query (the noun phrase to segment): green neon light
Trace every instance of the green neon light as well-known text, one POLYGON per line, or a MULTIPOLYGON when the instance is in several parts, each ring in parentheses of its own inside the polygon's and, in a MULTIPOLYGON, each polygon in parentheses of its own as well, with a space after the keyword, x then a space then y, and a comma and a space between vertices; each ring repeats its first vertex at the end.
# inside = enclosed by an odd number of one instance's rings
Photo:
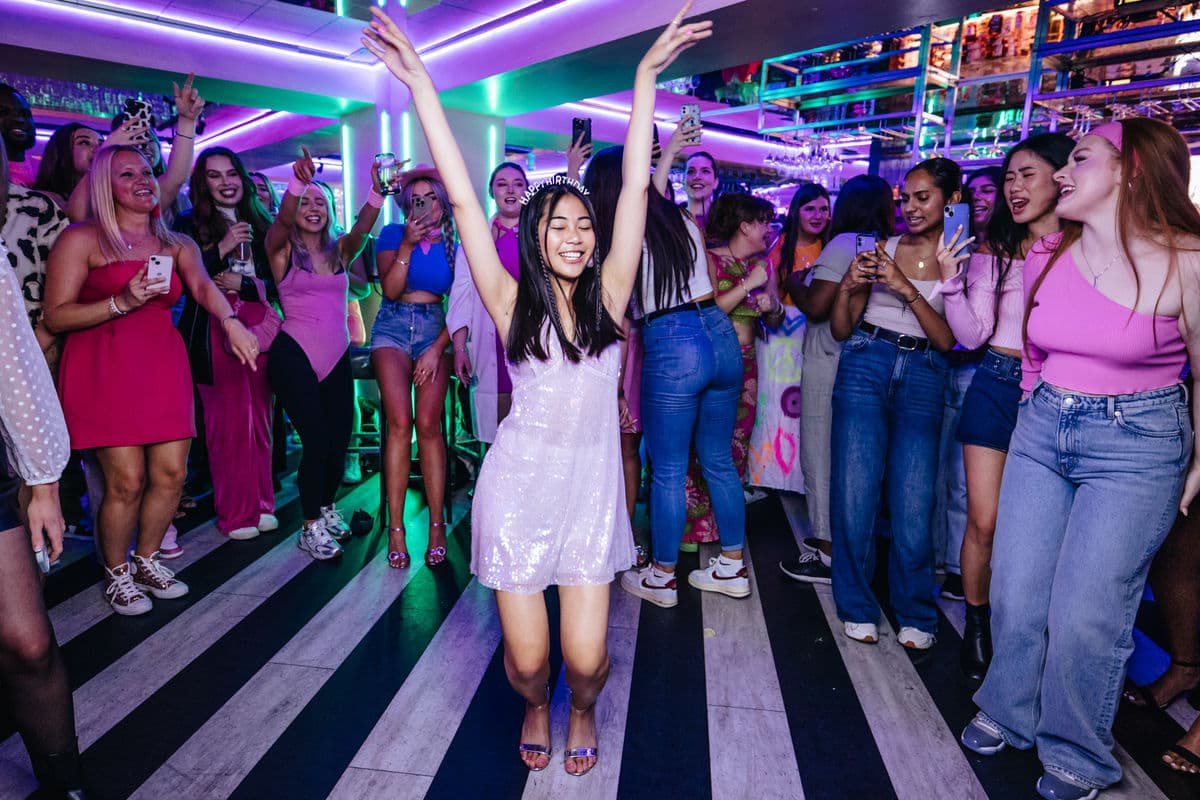
MULTIPOLYGON (((390 152, 392 148, 391 142, 390 115, 385 109, 379 113, 379 122, 380 144, 381 152, 390 152)), ((392 223, 392 218, 393 204, 390 202, 385 202, 383 208, 383 223, 386 225, 392 223)), ((387 0, 381 0, 381 4, 387 0)))
POLYGON ((343 122, 341 126, 343 199, 343 226, 348 230, 351 225, 351 210, 353 203, 351 191, 353 160, 351 148, 350 126, 343 122))

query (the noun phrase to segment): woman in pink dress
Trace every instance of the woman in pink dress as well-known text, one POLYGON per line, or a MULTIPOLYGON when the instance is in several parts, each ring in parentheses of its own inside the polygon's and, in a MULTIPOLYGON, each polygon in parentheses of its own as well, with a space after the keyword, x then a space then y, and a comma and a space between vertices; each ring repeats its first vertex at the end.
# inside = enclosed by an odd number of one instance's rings
POLYGON ((103 148, 92 161, 90 189, 94 218, 65 230, 51 253, 46 289, 45 322, 54 333, 69 333, 60 364, 59 389, 73 449, 95 449, 107 487, 99 512, 98 539, 106 571, 106 595, 116 614, 143 615, 153 607, 147 593, 164 600, 182 597, 189 589, 158 562, 158 548, 180 500, 191 438, 195 435, 191 377, 183 341, 172 324, 171 307, 180 297, 185 281, 192 296, 220 322, 233 355, 251 370, 257 357, 257 341, 237 319, 225 297, 205 272, 196 244, 167 230, 159 213, 158 184, 145 157, 133 146, 103 148), (165 277, 151 278, 150 259, 166 264, 165 277), (132 569, 127 556, 137 527, 139 534, 132 569))
POLYGON ((378 8, 363 41, 412 92, 414 104, 447 189, 476 286, 505 343, 513 385, 513 405, 480 472, 473 511, 472 568, 481 583, 496 590, 509 681, 527 703, 520 753, 526 766, 535 771, 548 767, 550 750, 549 679, 549 628, 543 590, 557 583, 562 611, 562 647, 571 699, 564 770, 578 777, 593 768, 597 756, 594 705, 608 675, 607 634, 609 586, 614 574, 634 563, 634 547, 623 500, 617 408, 620 324, 636 278, 646 218, 655 80, 679 52, 709 35, 710 22, 681 26, 689 1, 639 64, 624 157, 624 183, 618 203, 610 253, 597 252, 594 215, 581 186, 561 176, 529 192, 520 219, 520 277, 515 281, 500 262, 491 231, 429 75, 408 39, 378 8))

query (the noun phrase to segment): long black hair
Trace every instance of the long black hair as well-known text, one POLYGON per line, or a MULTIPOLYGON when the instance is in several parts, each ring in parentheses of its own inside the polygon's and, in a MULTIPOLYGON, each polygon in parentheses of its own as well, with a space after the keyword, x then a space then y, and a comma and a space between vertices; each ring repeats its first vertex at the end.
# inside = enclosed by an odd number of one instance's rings
POLYGON ((879 176, 859 175, 849 180, 841 187, 833 209, 829 232, 830 238, 845 233, 870 233, 885 239, 893 235, 895 227, 894 203, 892 189, 888 182, 879 176))
POLYGON ((33 188, 40 191, 52 192, 67 200, 82 177, 76 173, 73 149, 73 136, 76 131, 91 129, 82 123, 70 123, 60 127, 52 134, 45 147, 34 184, 33 188))
POLYGON ((230 223, 224 214, 220 213, 209 189, 207 181, 208 161, 215 157, 227 157, 238 174, 243 190, 242 197, 236 205, 237 218, 250 224, 256 241, 263 241, 272 221, 258 196, 256 187, 242 161, 235 152, 226 147, 207 147, 197 158, 190 179, 189 195, 193 206, 192 221, 198 237, 198 243, 203 248, 211 247, 220 241, 228 231, 230 223))
POLYGON ((601 267, 607 249, 601 247, 599 235, 590 261, 577 280, 572 299, 575 324, 573 341, 566 336, 559 314, 554 279, 546 259, 548 232, 541 232, 541 221, 552 216, 565 197, 572 196, 582 203, 595 231, 596 215, 587 195, 572 182, 548 181, 535 190, 522 208, 518 232, 520 263, 516 302, 506 344, 506 354, 509 362, 518 363, 528 359, 550 360, 544 332, 547 321, 551 323, 566 358, 577 363, 585 356, 595 356, 621 338, 620 330, 604 306, 601 267))
MULTIPOLYGON (((779 270, 781 278, 785 278, 794 269, 795 249, 800 230, 800 209, 805 205, 819 198, 830 199, 828 191, 821 185, 809 182, 799 186, 792 198, 784 225, 784 237, 780 259, 779 270)), ((830 227, 828 223, 818 238, 825 245, 829 240, 830 227)))
POLYGON ((925 160, 910 169, 905 175, 906 179, 915 172, 922 171, 929 175, 933 180, 934 184, 943 192, 944 203, 949 203, 952 195, 956 192, 961 192, 962 186, 962 169, 954 160, 936 156, 925 160))
MULTIPOLYGON (((666 309, 685 302, 687 290, 698 255, 696 243, 688 230, 682 210, 658 192, 650 191, 648 197, 645 244, 649 256, 655 308, 666 309)), ((598 250, 606 253, 610 250, 617 201, 622 183, 621 167, 624 147, 617 146, 603 149, 591 158, 584 177, 584 185, 588 189, 595 211, 598 250)), ((642 271, 648 267, 644 259, 639 268, 639 274, 634 286, 634 297, 639 308, 646 309, 642 271)))
MULTIPOLYGON (((995 205, 987 227, 986 239, 993 256, 993 267, 997 288, 994 314, 998 321, 1000 292, 1008 277, 1014 261, 1025 257, 1020 248, 1028 234, 1028 224, 1014 222, 1008 202, 1001 196, 995 205)), ((1032 136, 1018 143, 1006 155, 1001 172, 1001 188, 1003 184, 1003 177, 1008 173, 1013 157, 1019 152, 1028 151, 1057 171, 1065 166, 1076 142, 1064 133, 1046 133, 1032 136)))

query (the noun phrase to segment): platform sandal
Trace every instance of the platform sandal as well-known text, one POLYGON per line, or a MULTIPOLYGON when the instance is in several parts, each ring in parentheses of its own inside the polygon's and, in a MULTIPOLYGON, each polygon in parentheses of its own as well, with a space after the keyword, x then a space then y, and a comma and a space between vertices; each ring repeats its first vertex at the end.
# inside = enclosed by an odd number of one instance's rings
MULTIPOLYGON (((435 547, 428 548, 425 554, 425 562, 428 567, 433 567, 443 563, 446 559, 446 548, 444 545, 435 547)), ((430 522, 430 528, 446 528, 446 522, 430 522)))
MULTIPOLYGON (((409 567, 411 563, 410 555, 404 550, 389 550, 388 557, 388 566, 395 569, 405 569, 409 567)), ((406 534, 405 527, 389 527, 388 530, 389 535, 394 532, 406 534)))

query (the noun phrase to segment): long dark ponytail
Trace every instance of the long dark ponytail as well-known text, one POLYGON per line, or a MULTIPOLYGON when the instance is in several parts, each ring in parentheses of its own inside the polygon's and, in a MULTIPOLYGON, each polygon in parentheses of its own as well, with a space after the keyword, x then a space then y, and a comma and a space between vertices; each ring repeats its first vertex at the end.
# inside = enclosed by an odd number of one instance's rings
MULTIPOLYGON (((666 309, 683 303, 698 254, 695 242, 689 232, 681 209, 656 191, 650 191, 648 197, 645 243, 653 272, 651 281, 656 308, 666 309)), ((618 146, 604 149, 592 157, 583 180, 595 208, 598 250, 607 253, 610 249, 617 201, 622 183, 621 171, 623 148, 618 146)), ((639 308, 646 308, 643 292, 643 271, 648 265, 643 261, 634 285, 634 297, 639 308)))

